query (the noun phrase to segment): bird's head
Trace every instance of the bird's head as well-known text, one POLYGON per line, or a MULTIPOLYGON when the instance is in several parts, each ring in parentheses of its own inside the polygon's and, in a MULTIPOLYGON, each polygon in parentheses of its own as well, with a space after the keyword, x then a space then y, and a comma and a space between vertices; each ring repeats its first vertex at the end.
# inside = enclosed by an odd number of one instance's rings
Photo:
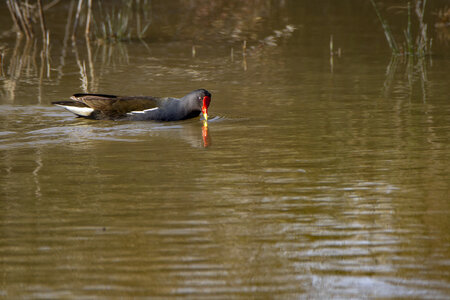
POLYGON ((211 95, 207 90, 203 89, 199 89, 193 91, 184 97, 185 99, 186 97, 188 101, 190 101, 194 102, 194 105, 196 109, 201 110, 204 120, 206 120, 207 122, 208 116, 208 108, 210 104, 211 100, 211 95))

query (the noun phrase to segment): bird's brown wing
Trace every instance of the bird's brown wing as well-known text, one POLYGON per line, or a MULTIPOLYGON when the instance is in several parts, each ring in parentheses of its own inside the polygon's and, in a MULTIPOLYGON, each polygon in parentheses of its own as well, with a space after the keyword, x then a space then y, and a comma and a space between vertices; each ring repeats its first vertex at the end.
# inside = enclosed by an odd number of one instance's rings
POLYGON ((150 96, 120 96, 100 94, 75 94, 70 98, 75 101, 83 103, 88 106, 103 113, 107 115, 116 116, 124 115, 129 112, 134 111, 140 111, 153 108, 158 107, 163 100, 163 98, 154 97, 150 96))

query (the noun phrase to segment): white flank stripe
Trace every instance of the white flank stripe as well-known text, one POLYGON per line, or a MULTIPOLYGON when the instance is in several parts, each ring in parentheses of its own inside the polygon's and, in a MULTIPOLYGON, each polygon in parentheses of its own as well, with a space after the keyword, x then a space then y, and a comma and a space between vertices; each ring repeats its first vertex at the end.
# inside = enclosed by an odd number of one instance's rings
POLYGON ((69 106, 57 104, 55 105, 62 107, 67 110, 77 115, 87 117, 94 111, 94 109, 89 107, 83 107, 69 106))
POLYGON ((156 110, 159 108, 150 108, 152 109, 148 109, 141 111, 132 111, 127 114, 143 114, 150 111, 156 110))

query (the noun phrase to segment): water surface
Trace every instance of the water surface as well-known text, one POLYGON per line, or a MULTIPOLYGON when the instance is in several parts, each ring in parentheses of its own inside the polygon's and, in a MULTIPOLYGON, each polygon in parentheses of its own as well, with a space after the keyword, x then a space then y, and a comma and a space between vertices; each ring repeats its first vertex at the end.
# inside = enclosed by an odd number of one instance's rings
MULTIPOLYGON (((450 205, 449 198, 450 122, 448 41, 440 39, 431 14, 445 4, 444 0, 429 3, 428 19, 431 35, 435 38, 432 57, 410 63, 400 58, 393 62, 382 29, 370 3, 355 1, 311 3, 307 1, 255 1, 239 5, 230 0, 209 5, 184 0, 169 4, 153 2, 151 25, 146 39, 103 44, 87 44, 82 35, 64 48, 64 31, 69 3, 60 4, 47 12, 53 36, 49 69, 32 50, 10 34, 0 38, 7 50, 2 67, 0 105, 0 296, 7 298, 166 298, 170 297, 207 298, 407 298, 444 299, 450 297, 450 205), (98 121, 84 120, 49 104, 81 91, 136 95, 179 96, 201 87, 213 93, 207 146, 202 137, 202 122, 198 119, 167 123, 98 121), (290 24, 296 30, 273 40, 269 38, 290 24), (330 58, 329 42, 332 34, 335 50, 342 49, 330 58), (84 63, 87 76, 79 75, 84 63), (248 42, 243 56, 243 40, 248 42)), ((389 12, 399 3, 390 0, 381 8, 401 35, 406 11, 389 12)), ((2 31, 10 28, 8 11, 2 5, 2 31)))

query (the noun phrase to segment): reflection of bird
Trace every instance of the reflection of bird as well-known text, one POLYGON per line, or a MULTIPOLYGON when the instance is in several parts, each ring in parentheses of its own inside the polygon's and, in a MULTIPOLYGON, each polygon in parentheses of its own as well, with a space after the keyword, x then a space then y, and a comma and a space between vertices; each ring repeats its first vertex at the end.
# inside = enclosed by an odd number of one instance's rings
POLYGON ((149 96, 119 96, 99 94, 76 94, 71 97, 71 101, 58 101, 51 103, 64 108, 78 116, 91 119, 128 120, 140 120, 175 121, 187 119, 195 117, 202 113, 205 120, 207 120, 207 112, 211 99, 211 95, 207 90, 201 89, 193 91, 180 99, 168 97, 164 98, 149 96))

